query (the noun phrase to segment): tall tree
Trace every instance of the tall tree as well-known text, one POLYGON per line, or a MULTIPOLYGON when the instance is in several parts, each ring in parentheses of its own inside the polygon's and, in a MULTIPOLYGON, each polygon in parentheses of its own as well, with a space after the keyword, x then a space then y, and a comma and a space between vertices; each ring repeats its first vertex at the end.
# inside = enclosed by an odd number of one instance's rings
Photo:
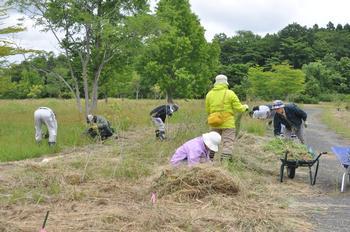
POLYGON ((41 25, 47 30, 53 33, 64 52, 67 58, 67 65, 70 70, 73 86, 70 86, 68 81, 63 78, 59 78, 65 82, 77 99, 78 108, 81 106, 80 99, 80 81, 82 82, 85 101, 85 114, 88 114, 96 109, 98 94, 99 80, 104 67, 109 62, 116 56, 123 54, 125 45, 130 35, 126 33, 125 29, 128 18, 139 13, 142 13, 148 10, 147 0, 113 0, 109 1, 99 0, 12 0, 10 3, 16 4, 22 11, 27 13, 36 19, 37 24, 41 25), (58 33, 64 33, 63 37, 58 33))
POLYGON ((150 87, 158 83, 162 90, 167 94, 168 99, 171 103, 173 97, 200 97, 204 95, 210 83, 209 78, 212 77, 219 63, 219 48, 216 43, 212 44, 206 42, 204 35, 204 30, 199 21, 198 17, 191 12, 190 5, 188 0, 160 0, 157 7, 156 13, 156 17, 166 25, 163 30, 160 36, 150 40, 146 50, 140 62, 140 74, 145 78, 150 79, 146 81, 150 87))

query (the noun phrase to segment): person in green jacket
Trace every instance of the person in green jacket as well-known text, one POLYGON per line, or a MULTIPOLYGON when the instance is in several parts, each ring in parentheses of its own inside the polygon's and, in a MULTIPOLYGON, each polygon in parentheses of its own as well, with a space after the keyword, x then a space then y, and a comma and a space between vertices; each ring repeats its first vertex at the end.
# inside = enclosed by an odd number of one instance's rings
MULTIPOLYGON (((211 126, 213 131, 218 132, 222 137, 222 143, 223 141, 221 160, 225 159, 232 160, 233 145, 235 137, 235 121, 238 114, 246 111, 250 108, 246 104, 242 104, 237 96, 233 91, 228 89, 227 76, 221 74, 216 76, 215 81, 214 87, 207 93, 205 101, 206 105, 206 110, 209 116, 214 113, 220 112, 224 119, 220 125, 211 126)), ((211 154, 211 158, 213 158, 214 154, 211 154)))
POLYGON ((91 138, 98 138, 102 140, 105 140, 113 135, 115 131, 113 127, 112 129, 110 122, 104 117, 100 115, 95 115, 89 114, 86 119, 88 124, 89 124, 89 127, 86 132, 91 138))

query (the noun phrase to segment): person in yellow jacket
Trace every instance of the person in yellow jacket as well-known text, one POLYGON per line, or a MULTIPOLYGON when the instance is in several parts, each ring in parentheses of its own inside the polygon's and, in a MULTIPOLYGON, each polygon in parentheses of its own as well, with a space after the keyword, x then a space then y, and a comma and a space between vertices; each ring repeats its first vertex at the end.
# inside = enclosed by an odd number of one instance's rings
MULTIPOLYGON (((233 145, 235 137, 235 118, 238 113, 246 112, 249 108, 248 105, 242 104, 237 96, 233 91, 228 89, 227 76, 221 74, 216 76, 215 81, 214 87, 207 93, 205 101, 206 105, 206 110, 209 116, 210 115, 217 112, 222 112, 224 120, 220 125, 211 126, 213 131, 218 132, 222 137, 222 144, 223 142, 221 160, 226 159, 232 160, 233 145)), ((211 154, 212 159, 214 154, 211 154)))

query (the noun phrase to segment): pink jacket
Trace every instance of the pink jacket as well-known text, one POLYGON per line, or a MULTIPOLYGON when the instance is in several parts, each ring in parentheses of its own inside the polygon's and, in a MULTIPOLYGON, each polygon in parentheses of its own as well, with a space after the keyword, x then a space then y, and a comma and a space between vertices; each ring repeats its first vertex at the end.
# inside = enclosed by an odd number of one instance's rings
POLYGON ((177 166, 183 162, 187 161, 187 164, 190 166, 197 164, 204 161, 209 161, 209 150, 205 145, 202 136, 200 136, 195 138, 188 141, 178 148, 175 153, 172 157, 170 161, 171 165, 177 166))

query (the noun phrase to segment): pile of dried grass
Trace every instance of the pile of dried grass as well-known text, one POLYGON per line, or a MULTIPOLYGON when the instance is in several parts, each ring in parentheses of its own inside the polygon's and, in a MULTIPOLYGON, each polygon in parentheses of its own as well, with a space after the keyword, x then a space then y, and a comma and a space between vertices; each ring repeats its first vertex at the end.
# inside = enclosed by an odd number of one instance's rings
POLYGON ((230 196, 235 195, 240 191, 240 187, 239 180, 226 171, 222 169, 207 165, 199 165, 192 167, 184 167, 173 169, 169 169, 163 170, 161 175, 154 180, 153 188, 157 193, 159 197, 168 196, 180 200, 200 199, 212 194, 221 194, 230 196))

